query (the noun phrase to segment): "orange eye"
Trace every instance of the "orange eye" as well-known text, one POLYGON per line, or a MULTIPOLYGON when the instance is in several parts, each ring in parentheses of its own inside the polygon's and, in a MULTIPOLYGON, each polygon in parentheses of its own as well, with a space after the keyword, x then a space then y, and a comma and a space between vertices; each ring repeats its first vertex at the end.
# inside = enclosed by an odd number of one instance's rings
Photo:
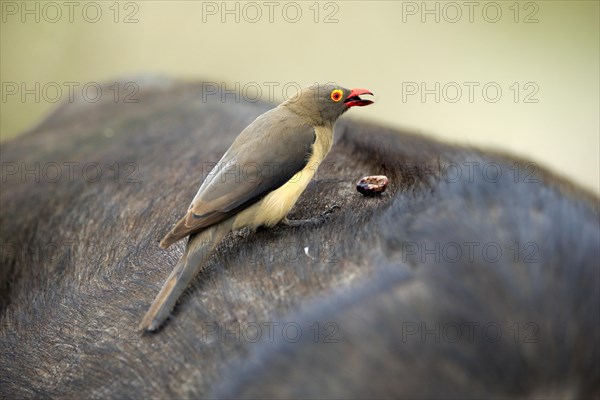
POLYGON ((341 100, 343 95, 343 91, 338 89, 336 89, 332 91, 330 96, 333 101, 336 102, 340 101, 341 100))

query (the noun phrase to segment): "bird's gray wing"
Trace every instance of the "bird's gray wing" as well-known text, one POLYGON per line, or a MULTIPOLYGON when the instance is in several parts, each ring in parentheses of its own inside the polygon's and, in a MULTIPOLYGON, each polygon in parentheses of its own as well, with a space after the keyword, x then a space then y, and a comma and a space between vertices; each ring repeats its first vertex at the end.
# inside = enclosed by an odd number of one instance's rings
POLYGON ((312 146, 316 138, 313 127, 288 116, 275 113, 267 113, 260 117, 244 130, 220 161, 209 174, 196 195, 186 214, 165 237, 161 242, 161 247, 168 247, 171 243, 222 221, 256 202, 291 179, 294 175, 305 167, 311 155, 312 146))

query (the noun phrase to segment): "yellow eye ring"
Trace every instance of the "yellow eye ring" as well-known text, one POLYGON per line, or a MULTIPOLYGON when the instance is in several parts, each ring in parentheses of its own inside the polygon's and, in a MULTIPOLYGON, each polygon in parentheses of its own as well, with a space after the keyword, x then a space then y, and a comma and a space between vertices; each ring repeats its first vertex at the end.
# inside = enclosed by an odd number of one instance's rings
POLYGON ((343 95, 343 91, 338 89, 336 89, 332 91, 330 96, 331 98, 334 102, 338 102, 342 99, 343 95))

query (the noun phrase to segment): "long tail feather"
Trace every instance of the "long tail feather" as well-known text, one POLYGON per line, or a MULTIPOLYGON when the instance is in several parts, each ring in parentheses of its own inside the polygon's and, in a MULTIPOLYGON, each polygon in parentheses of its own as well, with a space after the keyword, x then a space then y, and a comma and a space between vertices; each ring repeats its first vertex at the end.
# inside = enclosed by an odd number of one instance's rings
POLYGON ((139 326, 139 330, 153 331, 157 330, 168 317, 175 305, 178 299, 188 286, 197 273, 206 263, 210 257, 213 251, 231 229, 232 224, 230 220, 225 221, 209 228, 202 232, 190 237, 184 254, 173 269, 156 298, 142 320, 139 326))

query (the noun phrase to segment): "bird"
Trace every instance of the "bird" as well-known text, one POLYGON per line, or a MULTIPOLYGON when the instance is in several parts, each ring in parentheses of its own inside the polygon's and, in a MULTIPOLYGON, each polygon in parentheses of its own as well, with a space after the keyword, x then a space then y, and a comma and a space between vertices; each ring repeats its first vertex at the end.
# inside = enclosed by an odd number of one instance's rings
POLYGON ((289 221, 287 216, 313 177, 318 167, 333 146, 334 126, 338 118, 352 107, 371 105, 373 101, 361 98, 362 94, 373 96, 371 91, 364 89, 347 89, 336 84, 328 83, 308 86, 274 108, 259 116, 241 132, 219 161, 208 174, 188 208, 186 213, 160 241, 160 247, 165 249, 177 241, 189 237, 184 253, 175 266, 139 325, 140 331, 152 332, 158 330, 168 318, 178 299, 198 272, 206 264, 212 253, 227 234, 246 227, 255 230, 260 227, 273 227, 279 223, 294 226, 301 225, 309 220, 289 221))

